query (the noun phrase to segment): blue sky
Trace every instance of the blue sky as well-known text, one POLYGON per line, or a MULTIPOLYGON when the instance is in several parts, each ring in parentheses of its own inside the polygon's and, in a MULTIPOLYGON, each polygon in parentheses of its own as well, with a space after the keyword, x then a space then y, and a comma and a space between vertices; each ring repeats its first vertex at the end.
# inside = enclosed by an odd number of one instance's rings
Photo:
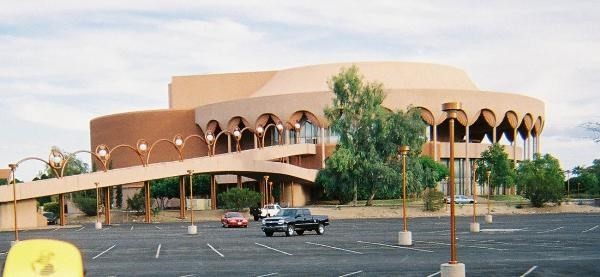
MULTIPOLYGON (((542 138, 542 151, 556 156, 565 168, 581 165, 590 165, 593 159, 600 158, 600 144, 593 143, 588 132, 579 126, 586 121, 600 122, 600 54, 600 1, 486 1, 482 2, 414 1, 308 1, 290 3, 278 1, 2 1, 0 12, 0 167, 29 156, 46 157, 53 144, 69 152, 89 148, 89 121, 94 117, 126 111, 168 108, 167 87, 171 76, 212 73, 278 69, 319 63, 386 60, 425 62, 451 65, 465 70, 480 89, 523 94, 544 100, 546 104, 546 123, 542 138)), ((28 161, 17 170, 17 178, 30 180, 43 165, 28 161)))

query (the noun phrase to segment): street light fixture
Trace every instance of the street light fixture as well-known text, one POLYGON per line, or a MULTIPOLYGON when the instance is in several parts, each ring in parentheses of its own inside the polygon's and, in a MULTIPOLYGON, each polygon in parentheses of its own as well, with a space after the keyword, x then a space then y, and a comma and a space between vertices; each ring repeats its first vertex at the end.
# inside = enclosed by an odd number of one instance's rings
POLYGON ((403 184, 402 188, 403 208, 403 231, 399 232, 398 237, 399 241, 398 245, 408 246, 412 245, 412 232, 408 231, 408 227, 406 213, 406 157, 410 150, 409 146, 405 145, 399 147, 399 153, 402 158, 402 172, 403 184))
POLYGON ((189 235, 193 235, 197 234, 197 226, 194 225, 193 214, 193 193, 192 189, 193 185, 193 170, 187 170, 189 176, 189 180, 190 200, 190 220, 191 224, 188 228, 188 233, 189 235))
POLYGON ((471 175, 472 177, 471 187, 473 198, 473 220, 471 224, 470 225, 470 232, 475 233, 481 232, 480 231, 480 225, 477 221, 476 216, 476 208, 477 204, 476 195, 477 195, 476 188, 476 175, 477 163, 473 163, 471 175))
POLYGON ((268 193, 268 182, 269 176, 267 175, 265 175, 264 178, 265 181, 263 185, 262 184, 264 196, 264 201, 263 206, 269 203, 269 197, 267 193, 268 193))
POLYGON ((492 192, 491 184, 490 181, 491 171, 490 170, 486 171, 486 172, 488 188, 487 207, 487 213, 485 216, 485 222, 488 223, 488 224, 493 222, 493 218, 491 214, 491 205, 490 196, 492 192))
POLYGON ((449 262, 441 265, 441 276, 446 277, 465 276, 465 264, 457 262, 456 247, 455 204, 454 201, 455 192, 454 184, 455 180, 454 173, 454 141, 455 137, 454 130, 454 123, 458 115, 458 111, 462 110, 462 104, 459 102, 451 102, 442 104, 442 110, 446 112, 449 120, 449 132, 450 150, 449 169, 450 173, 449 180, 450 206, 451 210, 450 217, 451 252, 451 257, 449 262))
POLYGON ((566 170, 565 173, 567 173, 567 200, 568 198, 567 203, 570 199, 570 175, 571 171, 570 170, 566 170))
POLYGON ((14 226, 14 234, 15 238, 13 242, 12 241, 11 246, 17 243, 18 243, 19 239, 18 232, 17 212, 16 189, 16 180, 15 173, 17 166, 17 164, 9 164, 9 167, 11 170, 13 194, 13 206, 14 226))
POLYGON ((277 131, 278 129, 279 139, 279 144, 281 145, 283 144, 283 140, 282 131, 284 130, 284 126, 281 121, 277 121, 279 122, 276 125, 277 131))
POLYGON ((241 132, 238 127, 236 127, 233 133, 234 136, 236 140, 236 152, 240 152, 241 150, 240 142, 241 136, 241 132))
POLYGON ((299 121, 295 121, 297 122, 294 124, 296 139, 296 144, 299 144, 300 142, 300 132, 299 134, 301 126, 301 125, 299 121))
POLYGON ((213 156, 210 154, 212 153, 211 149, 213 146, 213 142, 215 138, 212 132, 208 131, 206 135, 206 139, 208 146, 208 150, 209 156, 213 156))
POLYGON ((259 124, 257 128, 256 129, 257 134, 258 138, 257 140, 258 142, 258 148, 263 148, 264 146, 264 141, 262 140, 264 128, 259 124))

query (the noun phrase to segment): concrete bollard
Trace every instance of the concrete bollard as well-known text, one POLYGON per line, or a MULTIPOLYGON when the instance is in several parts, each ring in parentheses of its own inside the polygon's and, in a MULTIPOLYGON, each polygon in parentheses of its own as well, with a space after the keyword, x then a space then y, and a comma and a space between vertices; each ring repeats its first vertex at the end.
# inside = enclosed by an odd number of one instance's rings
POLYGON ((458 263, 454 264, 444 263, 445 264, 441 264, 441 276, 444 277, 465 277, 465 265, 462 263, 458 263))
POLYGON ((193 235, 197 234, 197 226, 195 225, 190 225, 189 227, 188 225, 187 232, 189 235, 193 235))
POLYGON ((398 245, 405 246, 412 246, 412 233, 409 231, 400 231, 402 232, 398 232, 398 245))
POLYGON ((491 224, 493 221, 492 215, 491 214, 487 214, 486 216, 485 214, 485 221, 486 223, 491 224))
POLYGON ((98 229, 102 229, 102 223, 100 222, 96 222, 95 225, 95 229, 100 230, 98 229))
POLYGON ((476 233, 480 232, 480 224, 476 222, 474 223, 470 223, 470 232, 472 233, 476 233))

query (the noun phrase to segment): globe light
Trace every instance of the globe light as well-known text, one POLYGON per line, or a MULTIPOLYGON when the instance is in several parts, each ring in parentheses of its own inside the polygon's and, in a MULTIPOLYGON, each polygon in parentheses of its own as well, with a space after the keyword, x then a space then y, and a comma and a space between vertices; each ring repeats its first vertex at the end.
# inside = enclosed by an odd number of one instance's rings
POLYGON ((181 146, 183 144, 183 140, 182 139, 178 137, 178 138, 175 139, 175 145, 177 146, 181 146))
POLYGON ((148 150, 147 149, 147 144, 145 143, 141 143, 139 146, 139 150, 144 151, 148 150))
POLYGON ((240 138, 241 134, 239 130, 236 129, 233 133, 236 138, 240 138))
POLYGON ((301 126, 299 122, 296 122, 294 126, 296 129, 300 129, 301 126))
POLYGON ((263 132, 264 131, 262 126, 258 126, 256 130, 259 134, 262 134, 263 132))
POLYGON ((208 142, 212 142, 214 139, 214 135, 213 137, 212 133, 209 132, 206 136, 206 140, 207 138, 208 142))
POLYGON ((276 128, 280 131, 284 130, 283 129, 283 124, 280 122, 278 122, 276 126, 276 128))
POLYGON ((55 156, 53 156, 53 161, 56 165, 60 165, 60 164, 62 161, 62 157, 61 157, 57 155, 55 156))
POLYGON ((106 157, 107 153, 108 154, 106 150, 107 149, 101 149, 98 151, 98 155, 101 157, 106 157))

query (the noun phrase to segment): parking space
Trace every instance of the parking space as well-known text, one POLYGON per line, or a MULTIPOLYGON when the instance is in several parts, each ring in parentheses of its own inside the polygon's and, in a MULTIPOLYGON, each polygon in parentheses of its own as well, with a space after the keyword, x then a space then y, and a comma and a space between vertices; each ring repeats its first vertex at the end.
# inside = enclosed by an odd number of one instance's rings
MULTIPOLYGON (((21 239, 50 238, 68 241, 79 247, 89 276, 400 276, 434 276, 439 273, 440 264, 448 261, 450 252, 448 218, 418 218, 409 220, 409 228, 413 233, 414 246, 396 246, 398 233, 403 225, 401 219, 335 220, 322 236, 309 231, 302 236, 285 237, 282 232, 268 238, 261 232, 258 222, 251 222, 248 228, 230 229, 222 228, 219 222, 198 222, 198 235, 186 235, 188 223, 134 224, 106 226, 101 230, 95 230, 93 225, 64 229, 33 230, 21 233, 21 239)), ((481 222, 482 233, 473 234, 468 232, 470 218, 457 218, 457 249, 459 261, 465 263, 468 276, 529 276, 566 275, 599 276, 600 250, 597 246, 600 241, 600 215, 530 215, 526 216, 495 216, 493 225, 481 222)), ((0 235, 0 261, 3 262, 13 233, 3 231, 0 235)))

